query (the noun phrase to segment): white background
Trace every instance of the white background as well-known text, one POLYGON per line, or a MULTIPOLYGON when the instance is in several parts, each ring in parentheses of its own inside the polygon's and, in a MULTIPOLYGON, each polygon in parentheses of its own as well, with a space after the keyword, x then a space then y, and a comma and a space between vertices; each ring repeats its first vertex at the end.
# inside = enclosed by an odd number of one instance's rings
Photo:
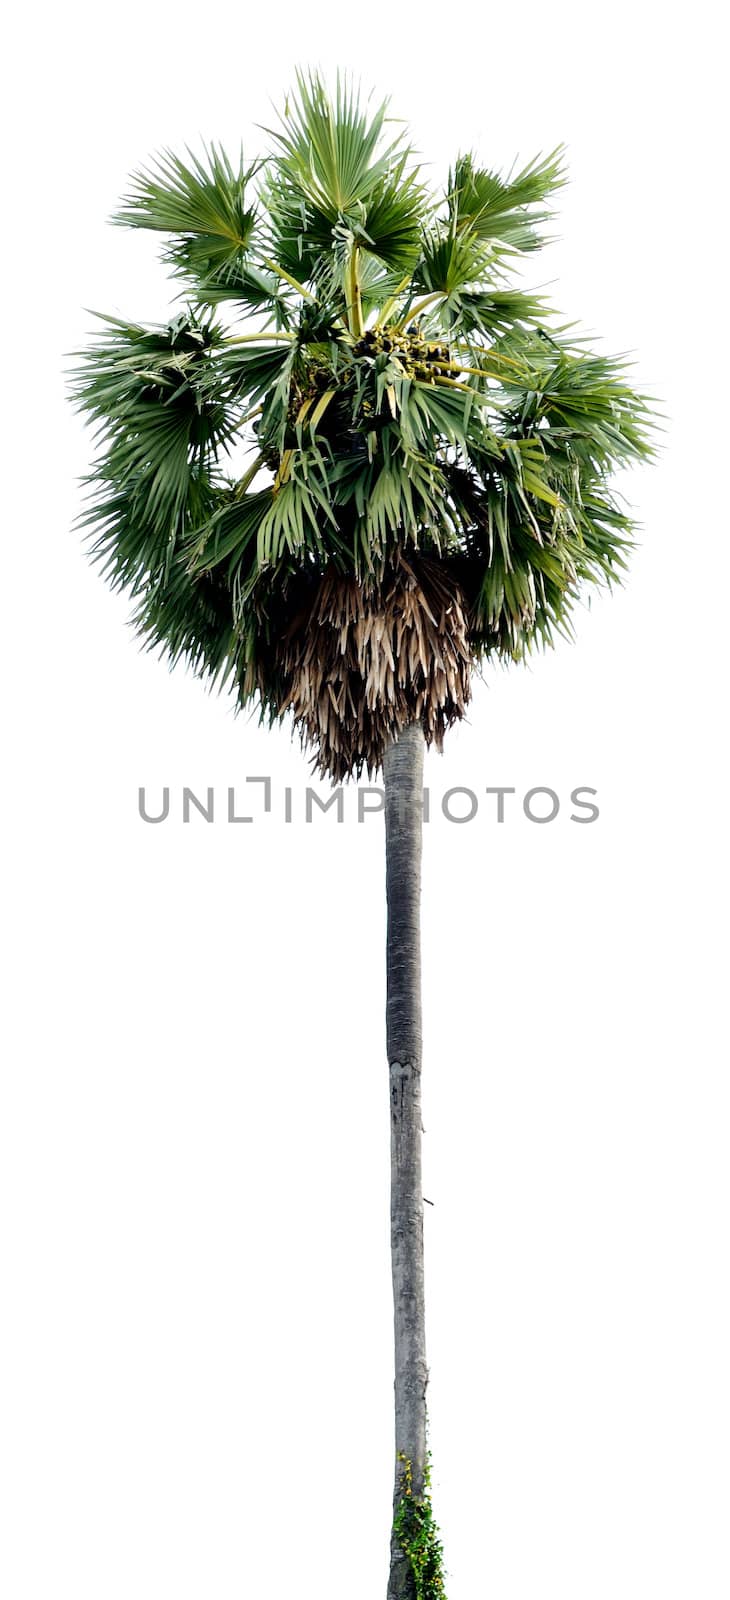
POLYGON ((154 240, 105 226, 130 172, 156 150, 213 137, 254 154, 298 63, 354 68, 406 118, 435 177, 469 144, 492 166, 567 142, 572 183, 560 200, 560 239, 529 274, 611 349, 636 351, 638 379, 668 416, 662 459, 624 484, 644 527, 627 589, 579 616, 577 644, 479 686, 469 721, 427 765, 433 795, 463 784, 483 796, 471 825, 433 819, 424 846, 425 1086, 429 1388, 435 1507, 444 1534, 451 1600, 727 1600, 729 1585, 728 1083, 722 1041, 726 564, 727 348, 723 286, 720 49, 708 6, 475 5, 401 11, 394 5, 129 4, 23 8, 15 20, 4 114, 3 613, 8 1042, 2 1119, 3 1593, 7 1600, 368 1600, 385 1593, 392 1443, 382 823, 283 822, 283 785, 302 796, 308 770, 287 729, 270 735, 138 649, 126 624, 127 602, 107 592, 70 529, 91 444, 64 397, 63 368, 91 329, 85 306, 154 321, 170 303, 154 240), (225 789, 271 773, 275 809, 249 827, 181 820, 180 787, 225 789), (170 821, 148 828, 137 817, 137 785, 172 787, 170 821), (526 821, 520 796, 550 784, 564 802, 551 826, 526 821), (569 790, 578 783, 598 788, 601 817, 590 827, 570 823, 569 790), (489 783, 517 789, 500 827, 483 794, 489 783))

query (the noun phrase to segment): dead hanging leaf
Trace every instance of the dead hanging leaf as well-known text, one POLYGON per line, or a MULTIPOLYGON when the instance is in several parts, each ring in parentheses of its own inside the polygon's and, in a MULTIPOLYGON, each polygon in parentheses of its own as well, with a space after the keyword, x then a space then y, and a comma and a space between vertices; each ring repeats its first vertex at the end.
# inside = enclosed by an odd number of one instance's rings
POLYGON ((380 577, 360 582, 329 569, 311 588, 308 599, 272 646, 281 693, 277 704, 281 714, 290 709, 306 743, 314 749, 314 768, 338 781, 366 767, 371 777, 379 769, 386 746, 401 729, 415 719, 421 721, 426 742, 441 748, 446 728, 463 716, 470 697, 471 658, 465 600, 456 579, 437 562, 410 552, 397 551, 380 577))

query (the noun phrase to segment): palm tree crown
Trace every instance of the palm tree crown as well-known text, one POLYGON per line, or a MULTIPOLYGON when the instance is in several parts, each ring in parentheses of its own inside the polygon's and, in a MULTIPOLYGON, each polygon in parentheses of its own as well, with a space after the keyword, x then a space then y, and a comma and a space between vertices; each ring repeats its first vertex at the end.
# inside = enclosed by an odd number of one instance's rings
POLYGON ((570 611, 584 586, 620 578, 632 536, 631 520, 609 482, 614 469, 651 451, 649 405, 627 383, 624 363, 598 354, 553 321, 543 301, 510 281, 511 268, 541 244, 551 196, 564 180, 559 151, 505 178, 460 155, 440 196, 427 191, 403 131, 388 135, 385 104, 370 111, 343 79, 331 97, 317 76, 299 76, 264 161, 232 163, 216 146, 184 161, 169 152, 135 177, 115 221, 163 233, 165 260, 181 283, 185 309, 165 327, 142 327, 108 317, 76 376, 78 399, 97 424, 100 442, 84 519, 108 578, 135 596, 134 621, 143 639, 276 718, 289 708, 321 771, 336 779, 379 766, 388 743, 413 720, 436 745, 468 703, 472 671, 489 656, 516 658, 570 630, 570 611))

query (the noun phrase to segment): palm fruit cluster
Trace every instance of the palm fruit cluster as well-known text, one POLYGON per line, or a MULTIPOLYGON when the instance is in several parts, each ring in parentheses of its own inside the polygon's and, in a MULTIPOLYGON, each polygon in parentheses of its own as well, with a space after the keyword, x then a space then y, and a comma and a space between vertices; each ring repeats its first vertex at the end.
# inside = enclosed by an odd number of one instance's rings
POLYGON ((417 328, 402 332, 386 329, 368 329, 354 347, 354 355, 375 358, 381 354, 396 358, 407 376, 422 381, 434 381, 437 376, 448 376, 451 369, 451 355, 447 346, 424 340, 417 328))
MULTIPOLYGON (((420 382, 433 382, 439 377, 449 376, 453 371, 450 352, 446 345, 424 340, 415 328, 405 332, 373 328, 367 330, 352 348, 353 361, 343 361, 337 372, 320 359, 309 361, 306 370, 291 382, 284 448, 295 448, 297 429, 303 408, 310 402, 310 408, 331 389, 336 391, 329 413, 323 424, 324 434, 338 433, 342 436, 359 431, 354 398, 356 366, 363 357, 372 365, 373 376, 384 361, 395 358, 404 375, 420 382)), ((270 469, 276 472, 282 447, 281 440, 270 436, 263 418, 260 425, 254 425, 263 458, 270 469)), ((379 422, 374 397, 360 394, 358 410, 362 422, 370 429, 379 422)), ((390 414, 381 406, 382 421, 390 414)))

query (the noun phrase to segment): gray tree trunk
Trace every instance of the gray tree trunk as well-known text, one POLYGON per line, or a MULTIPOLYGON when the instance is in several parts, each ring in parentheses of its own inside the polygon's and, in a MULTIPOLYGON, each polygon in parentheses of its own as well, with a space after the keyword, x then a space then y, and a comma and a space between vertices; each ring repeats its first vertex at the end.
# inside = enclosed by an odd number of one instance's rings
MULTIPOLYGON (((419 1499, 423 1495, 426 1458, 426 1366, 421 1148, 421 1069, 422 1059, 420 909, 424 737, 420 725, 408 725, 384 756, 387 915, 387 1048, 389 1065, 391 1122, 391 1243, 395 1347, 395 1466, 394 1515, 402 1495, 403 1456, 411 1463, 413 1495, 419 1499)), ((388 1600, 413 1600, 415 1589, 409 1561, 392 1532, 388 1600)))

